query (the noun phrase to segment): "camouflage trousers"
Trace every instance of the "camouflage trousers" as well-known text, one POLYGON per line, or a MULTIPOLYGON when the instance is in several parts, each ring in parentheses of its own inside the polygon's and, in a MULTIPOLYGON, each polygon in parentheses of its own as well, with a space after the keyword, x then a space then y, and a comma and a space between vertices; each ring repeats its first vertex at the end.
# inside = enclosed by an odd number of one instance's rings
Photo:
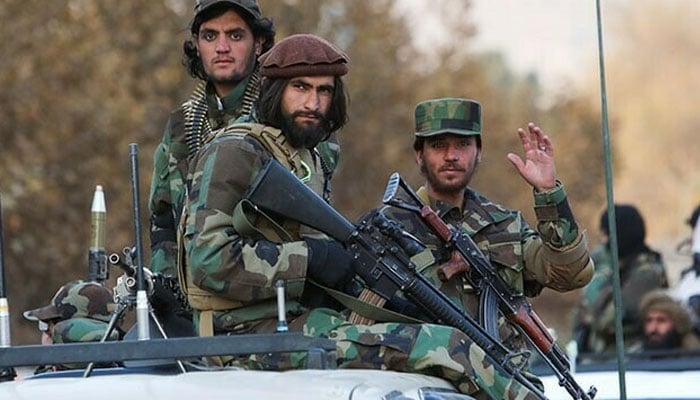
MULTIPOLYGON (((486 360, 484 351, 462 332, 447 326, 431 324, 379 323, 371 325, 361 325, 349 323, 339 312, 323 308, 310 311, 303 327, 304 335, 327 338, 336 341, 338 368, 377 369, 419 373, 440 377, 452 383, 460 392, 481 398, 506 399, 535 399, 538 398, 511 377, 501 374, 486 360)), ((245 367, 259 369, 289 369, 304 368, 306 353, 295 353, 284 356, 276 355, 264 355, 247 358, 243 363, 245 367)))

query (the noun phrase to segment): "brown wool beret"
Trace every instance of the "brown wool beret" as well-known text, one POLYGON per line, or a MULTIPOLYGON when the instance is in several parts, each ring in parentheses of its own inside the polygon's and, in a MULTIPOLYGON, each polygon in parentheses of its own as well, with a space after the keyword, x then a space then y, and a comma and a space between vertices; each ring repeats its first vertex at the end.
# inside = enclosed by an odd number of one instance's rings
POLYGON ((300 76, 342 76, 348 72, 349 57, 331 43, 320 37, 309 34, 294 34, 280 41, 271 49, 260 57, 261 71, 262 76, 273 78, 288 78, 300 76))

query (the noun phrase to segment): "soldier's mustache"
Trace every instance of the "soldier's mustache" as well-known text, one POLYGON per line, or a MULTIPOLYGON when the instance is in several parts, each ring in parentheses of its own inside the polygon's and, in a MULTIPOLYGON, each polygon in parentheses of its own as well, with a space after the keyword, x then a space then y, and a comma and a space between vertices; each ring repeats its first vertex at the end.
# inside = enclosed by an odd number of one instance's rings
POLYGON ((316 118, 320 120, 324 120, 325 116, 319 112, 313 111, 296 111, 292 113, 292 119, 296 118, 297 117, 311 117, 316 118))
POLYGON ((453 163, 446 163, 439 168, 439 171, 452 170, 464 171, 466 170, 457 164, 453 163))

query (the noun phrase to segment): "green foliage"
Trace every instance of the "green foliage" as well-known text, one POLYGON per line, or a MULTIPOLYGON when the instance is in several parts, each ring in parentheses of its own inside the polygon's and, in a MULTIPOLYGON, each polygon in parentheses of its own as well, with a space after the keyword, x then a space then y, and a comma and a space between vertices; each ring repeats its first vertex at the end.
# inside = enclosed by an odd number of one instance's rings
MULTIPOLYGON (((191 0, 117 1, 109 0, 6 0, 0 10, 1 53, 0 66, 0 106, 4 113, 0 123, 0 191, 2 195, 8 296, 13 316, 13 343, 37 342, 20 312, 46 303, 61 284, 86 275, 90 225, 90 205, 95 185, 104 185, 107 200, 108 252, 117 252, 134 242, 128 143, 139 143, 142 238, 147 252, 149 246, 146 201, 151 175, 152 154, 160 137, 169 112, 186 99, 194 83, 181 66, 181 48, 193 6, 191 0)), ((413 106, 422 99, 444 96, 471 97, 483 103, 485 119, 484 161, 473 185, 485 194, 512 207, 530 210, 533 205, 530 190, 505 158, 506 152, 521 150, 516 130, 531 120, 539 123, 552 137, 556 145, 558 168, 576 205, 595 204, 597 214, 602 192, 602 163, 597 116, 587 102, 572 93, 545 110, 537 106, 539 88, 535 79, 514 75, 498 54, 472 54, 466 45, 474 33, 469 2, 454 0, 441 2, 443 20, 455 41, 436 45, 428 55, 414 46, 411 37, 428 28, 410 24, 395 10, 397 0, 261 0, 263 13, 274 17, 279 39, 293 33, 314 32, 336 43, 350 55, 351 63, 347 82, 350 95, 350 122, 339 136, 342 145, 341 166, 334 180, 333 200, 342 213, 353 219, 380 202, 388 176, 396 170, 416 186, 423 183, 413 160, 413 106)))

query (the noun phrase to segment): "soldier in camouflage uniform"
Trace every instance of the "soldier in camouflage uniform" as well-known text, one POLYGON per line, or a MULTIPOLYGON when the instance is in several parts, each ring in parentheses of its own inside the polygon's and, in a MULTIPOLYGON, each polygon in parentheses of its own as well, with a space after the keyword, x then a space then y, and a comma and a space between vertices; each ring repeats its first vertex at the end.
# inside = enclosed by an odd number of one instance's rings
MULTIPOLYGON (((582 287, 589 282, 593 273, 593 264, 589 256, 585 234, 579 228, 569 205, 562 183, 556 179, 552 141, 540 128, 530 122, 526 130, 518 129, 526 160, 512 153, 507 156, 523 178, 534 190, 535 211, 538 218, 537 230, 532 229, 519 211, 506 208, 489 200, 468 185, 480 162, 482 154, 482 113, 480 104, 473 100, 457 98, 439 98, 420 102, 415 109, 414 156, 427 183, 416 191, 424 202, 432 207, 444 221, 467 232, 488 258, 499 274, 518 295, 537 296, 545 286, 561 292, 582 287)), ((387 216, 400 222, 407 231, 413 234, 431 250, 436 262, 420 272, 470 314, 476 317, 479 307, 478 292, 465 277, 465 267, 460 257, 445 247, 440 240, 421 220, 415 213, 388 206, 380 208, 387 216)), ((500 318, 499 322, 501 339, 512 350, 521 350, 525 345, 524 340, 500 318)), ((484 317, 496 319, 497 315, 484 317)))
POLYGON ((225 332, 273 332, 276 325, 275 281, 281 279, 287 281, 288 307, 291 314, 297 316, 305 312, 300 302, 307 273, 329 286, 342 286, 342 282, 351 278, 350 257, 340 243, 328 240, 318 233, 293 225, 283 226, 293 240, 270 236, 271 226, 260 219, 251 221, 255 225, 262 225, 263 235, 245 228, 246 204, 240 203, 244 193, 264 162, 272 156, 292 171, 319 195, 323 193, 326 179, 322 170, 320 157, 315 146, 346 123, 346 94, 342 77, 347 71, 347 55, 316 35, 292 35, 279 42, 272 50, 261 57, 263 81, 257 114, 262 124, 235 124, 213 133, 211 140, 194 156, 191 166, 183 242, 186 255, 185 285, 190 303, 195 310, 195 322, 202 334, 225 332), (336 269, 324 268, 328 259, 336 259, 336 269), (310 247, 316 256, 309 257, 310 247))
POLYGON ((183 44, 184 64, 191 76, 202 81, 184 104, 173 111, 168 119, 162 139, 154 154, 154 166, 148 206, 151 213, 151 270, 175 276, 177 259, 176 233, 184 198, 184 185, 190 157, 201 146, 201 142, 214 130, 221 128, 241 117, 250 113, 259 92, 259 78, 257 57, 273 45, 275 32, 272 20, 262 17, 257 0, 195 0, 194 17, 190 26, 191 36, 183 44))
MULTIPOLYGON (((194 18, 190 26, 192 36, 183 43, 184 63, 190 75, 202 81, 186 102, 171 113, 161 141, 154 154, 154 166, 149 201, 151 217, 151 271, 176 276, 177 247, 176 242, 176 229, 181 213, 184 200, 184 184, 191 157, 211 133, 236 121, 255 121, 254 103, 259 93, 260 85, 257 57, 272 47, 275 35, 274 23, 268 18, 262 17, 257 0, 195 0, 194 18)), ((324 172, 330 177, 337 165, 339 154, 339 144, 334 136, 318 145, 318 149, 324 160, 324 172)), ((328 185, 326 196, 331 192, 328 185)))
MULTIPOLYGON (((237 124, 215 133, 213 139, 196 155, 188 184, 189 191, 182 242, 186 255, 181 271, 190 303, 195 310, 195 320, 201 335, 274 332, 277 325, 277 314, 274 282, 284 280, 287 284, 286 306, 289 330, 336 340, 339 367, 348 368, 368 368, 418 372, 444 377, 465 393, 474 392, 478 386, 495 398, 532 398, 518 382, 497 372, 484 359, 484 352, 464 333, 446 326, 392 322, 369 325, 358 325, 348 322, 343 313, 327 308, 310 308, 306 296, 309 281, 328 287, 343 290, 347 289, 354 274, 352 257, 340 243, 295 222, 258 215, 242 197, 265 161, 274 158, 289 169, 318 194, 323 191, 323 180, 317 155, 312 150, 317 143, 346 122, 346 98, 341 77, 347 72, 347 56, 323 39, 310 35, 294 35, 281 41, 261 59, 261 73, 264 77, 257 116, 267 125, 237 124), (273 224, 285 228, 283 235, 273 228, 273 224)), ((304 365, 305 353, 288 356, 253 356, 233 361, 238 365, 262 369, 298 368, 304 365)))
POLYGON ((643 341, 630 346, 632 351, 651 350, 694 350, 700 348, 700 341, 697 335, 693 332, 692 327, 691 317, 687 309, 677 300, 664 290, 655 290, 648 293, 640 300, 640 312, 643 323, 643 341))
MULTIPOLYGON (((58 290, 48 305, 24 312, 24 317, 31 321, 38 322, 39 328, 42 333, 42 344, 65 343, 100 341, 107 331, 108 325, 115 307, 111 291, 98 283, 77 280, 66 284, 58 290)), ((123 333, 117 324, 106 340, 118 340, 122 337, 123 333)), ((41 366, 38 371, 72 368, 76 366, 57 365, 58 366, 41 366)))
MULTIPOLYGON (((623 331, 626 347, 642 340, 640 301, 648 293, 656 289, 668 288, 666 269, 661 254, 649 248, 645 242, 645 223, 639 211, 633 205, 615 205, 620 281, 623 304, 623 331)), ((612 278, 613 270, 608 240, 604 245, 598 246, 596 252, 596 273, 591 283, 584 292, 582 302, 576 310, 574 332, 581 352, 612 352, 616 349, 615 328, 615 309, 612 290, 612 278)), ((601 232, 607 237, 609 230, 607 212, 603 212, 600 219, 601 232)))

